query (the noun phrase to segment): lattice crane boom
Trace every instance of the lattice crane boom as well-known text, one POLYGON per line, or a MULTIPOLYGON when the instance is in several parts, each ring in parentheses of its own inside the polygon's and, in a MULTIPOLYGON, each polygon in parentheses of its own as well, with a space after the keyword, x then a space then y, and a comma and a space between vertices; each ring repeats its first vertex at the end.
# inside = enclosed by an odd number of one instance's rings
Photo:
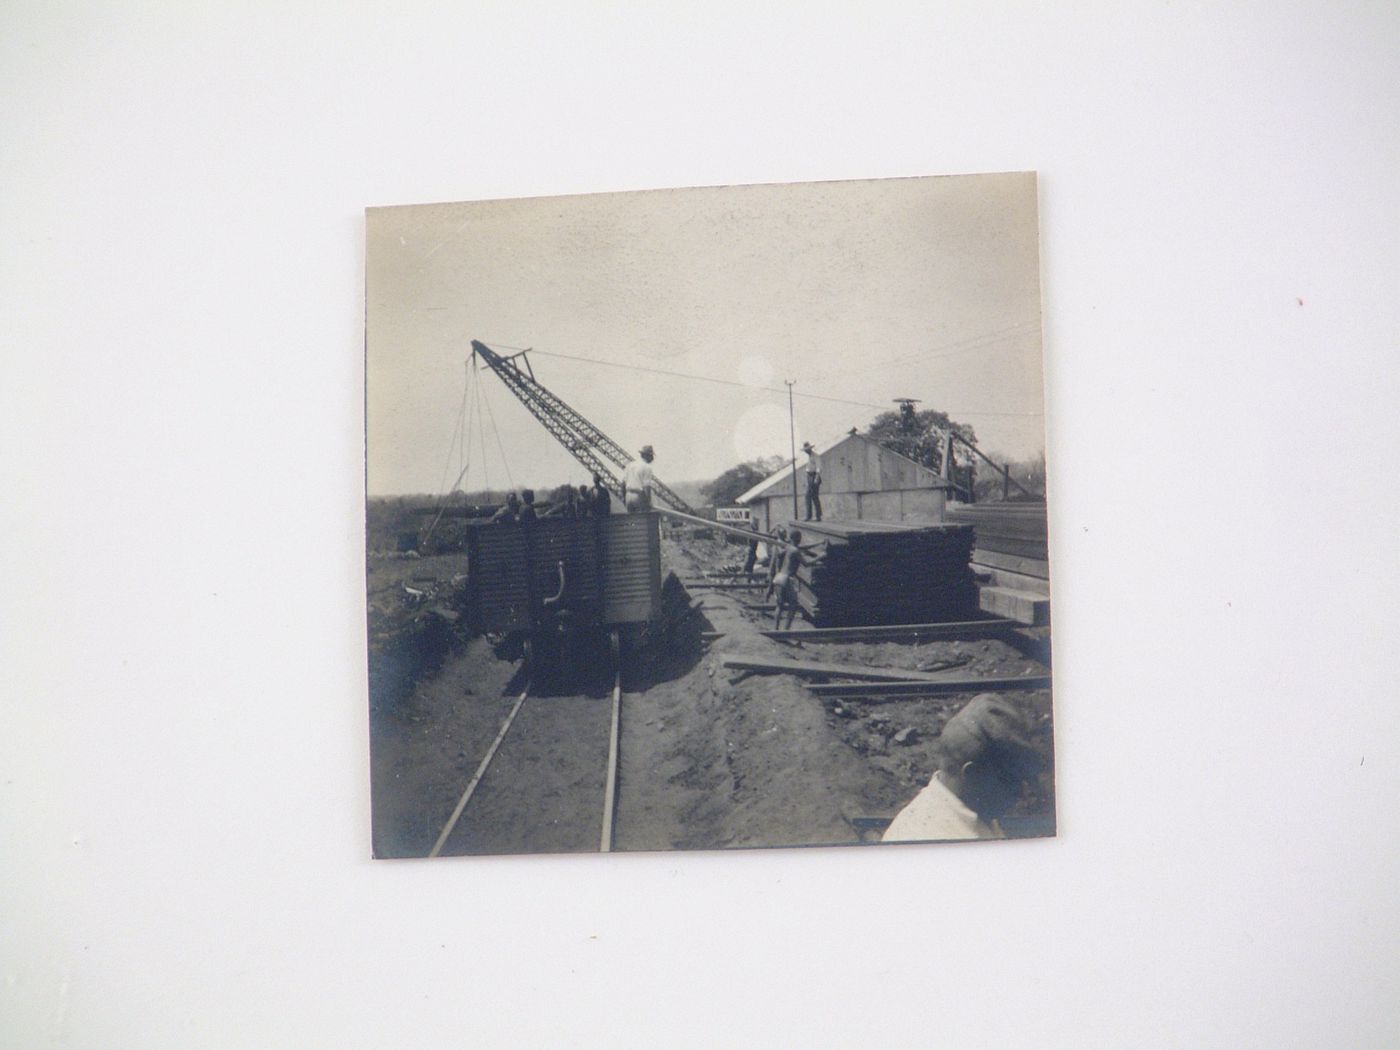
MULTIPOLYGON (((471 340, 472 352, 491 368, 508 388, 577 461, 592 473, 598 473, 612 490, 621 492, 621 477, 613 468, 623 468, 635 458, 583 416, 537 381, 524 352, 508 357, 502 356, 478 340, 471 340), (522 358, 526 364, 523 369, 515 362, 522 358)), ((673 509, 687 513, 695 512, 678 494, 654 478, 653 491, 658 499, 673 509)))

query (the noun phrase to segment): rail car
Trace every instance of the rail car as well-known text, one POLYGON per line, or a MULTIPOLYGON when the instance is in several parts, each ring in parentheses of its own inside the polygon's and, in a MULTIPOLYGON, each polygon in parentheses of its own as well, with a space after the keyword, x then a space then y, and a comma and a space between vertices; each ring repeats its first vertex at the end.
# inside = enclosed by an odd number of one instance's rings
POLYGON ((659 515, 655 512, 578 518, 544 518, 529 522, 488 524, 473 528, 468 539, 470 617, 480 631, 518 637, 524 644, 527 661, 535 659, 536 643, 579 632, 608 631, 616 655, 620 628, 652 622, 660 613, 660 550, 659 515))

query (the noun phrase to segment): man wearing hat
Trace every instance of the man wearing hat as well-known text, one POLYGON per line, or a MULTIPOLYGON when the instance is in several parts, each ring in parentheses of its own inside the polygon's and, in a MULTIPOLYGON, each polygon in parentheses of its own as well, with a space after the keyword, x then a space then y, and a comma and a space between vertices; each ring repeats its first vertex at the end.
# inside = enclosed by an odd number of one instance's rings
POLYGON ((645 512, 651 510, 651 491, 654 479, 651 463, 654 458, 653 446, 645 445, 640 450, 641 461, 634 460, 627 465, 623 477, 623 501, 629 513, 645 512))
POLYGON ((1029 739, 1025 717, 1019 708, 994 694, 979 694, 947 722, 937 742, 939 768, 925 788, 898 813, 882 836, 882 841, 934 841, 999 838, 1005 837, 997 821, 1017 802, 1025 782, 1041 773, 1045 763, 1029 739))
POLYGON ((815 520, 819 522, 822 520, 822 510, 820 500, 820 487, 821 483, 820 462, 814 447, 810 442, 804 442, 802 447, 809 457, 806 469, 805 515, 804 520, 809 521, 815 520))

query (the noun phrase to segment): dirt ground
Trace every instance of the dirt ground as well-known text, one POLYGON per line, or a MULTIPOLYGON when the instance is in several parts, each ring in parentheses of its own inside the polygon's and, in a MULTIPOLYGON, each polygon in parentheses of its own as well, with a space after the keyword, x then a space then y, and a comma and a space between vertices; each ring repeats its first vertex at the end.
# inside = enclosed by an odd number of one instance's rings
MULTIPOLYGON (((726 653, 917 669, 956 660, 968 674, 1044 674, 1044 667, 1001 640, 904 643, 784 643, 759 636, 768 618, 743 608, 746 592, 698 589, 688 595, 671 580, 662 628, 625 641, 615 850, 703 849, 859 843, 862 817, 890 817, 923 786, 935 770, 934 743, 945 720, 973 695, 849 702, 813 696, 793 675, 746 675, 719 666, 726 653), (707 642, 702 631, 725 635, 707 642)), ((414 559, 379 558, 370 561, 371 737, 375 854, 382 857, 426 856, 523 687, 518 654, 501 651, 484 638, 469 638, 452 616, 463 566, 459 555, 414 559)), ((537 682, 444 850, 444 854, 591 851, 599 849, 612 684, 607 647, 600 639, 576 655, 571 672, 550 682, 537 682)), ((688 580, 735 563, 743 548, 689 536, 663 540, 663 570, 688 580)), ((1009 834, 1053 834, 1053 772, 1049 772, 1003 823, 1009 834)), ((1032 714, 1048 758, 1053 753, 1049 690, 1004 693, 1032 714)))

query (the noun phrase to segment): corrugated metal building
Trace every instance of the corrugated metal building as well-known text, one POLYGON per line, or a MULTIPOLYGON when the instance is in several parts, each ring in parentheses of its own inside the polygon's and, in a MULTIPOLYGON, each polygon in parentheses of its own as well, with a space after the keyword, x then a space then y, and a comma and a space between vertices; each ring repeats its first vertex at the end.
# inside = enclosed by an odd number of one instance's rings
MULTIPOLYGON (((941 521, 951 485, 932 470, 860 434, 850 433, 814 447, 822 474, 821 499, 824 520, 928 523, 941 521)), ((766 531, 793 518, 793 464, 789 464, 740 496, 736 502, 749 506, 760 527, 766 531)), ((806 456, 797 463, 798 519, 805 515, 806 456)))

